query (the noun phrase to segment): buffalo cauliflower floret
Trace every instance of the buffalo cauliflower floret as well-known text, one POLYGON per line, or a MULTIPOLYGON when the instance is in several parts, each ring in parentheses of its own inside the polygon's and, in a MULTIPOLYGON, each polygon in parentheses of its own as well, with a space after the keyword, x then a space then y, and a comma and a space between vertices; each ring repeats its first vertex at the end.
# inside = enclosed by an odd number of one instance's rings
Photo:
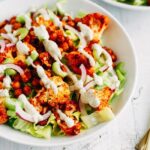
POLYGON ((100 39, 101 36, 105 29, 107 28, 109 21, 108 17, 103 15, 99 13, 92 13, 94 14, 89 14, 82 18, 81 19, 80 21, 84 24, 88 25, 93 31, 94 33, 94 39, 100 39))
POLYGON ((69 100, 70 100, 70 92, 68 84, 63 81, 61 77, 55 76, 54 76, 50 78, 57 86, 58 90, 58 92, 56 95, 54 92, 51 88, 49 89, 42 88, 35 97, 30 99, 31 104, 35 106, 36 109, 40 112, 42 112, 43 106, 43 105, 48 103, 51 106, 55 106, 55 105, 64 103, 69 100))

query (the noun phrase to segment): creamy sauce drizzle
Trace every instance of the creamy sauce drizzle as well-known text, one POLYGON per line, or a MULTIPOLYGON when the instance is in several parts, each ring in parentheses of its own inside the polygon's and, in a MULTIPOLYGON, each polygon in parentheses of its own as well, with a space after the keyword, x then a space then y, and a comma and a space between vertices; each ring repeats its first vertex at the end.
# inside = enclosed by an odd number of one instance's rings
POLYGON ((46 9, 42 8, 38 10, 36 14, 35 12, 35 16, 40 15, 46 20, 49 20, 50 18, 50 17, 46 9))
POLYGON ((8 34, 1 33, 1 36, 5 39, 9 40, 10 42, 15 44, 17 42, 17 38, 11 33, 6 33, 8 34))
POLYGON ((0 89, 0 97, 9 97, 9 91, 6 89, 0 89))
POLYGON ((94 89, 90 89, 85 92, 81 92, 81 98, 80 98, 82 103, 87 104, 89 104, 91 107, 96 108, 100 105, 100 101, 98 97, 96 95, 94 89))
POLYGON ((49 35, 47 31, 45 26, 43 25, 42 25, 38 27, 34 27, 34 32, 36 36, 40 39, 44 40, 48 40, 49 39, 49 35))
POLYGON ((11 87, 11 80, 10 76, 6 76, 3 80, 3 84, 5 88, 10 89, 11 87))
POLYGON ((109 67, 111 67, 113 63, 112 60, 112 59, 109 53, 98 44, 93 44, 92 47, 92 49, 96 49, 98 52, 99 57, 102 53, 105 55, 106 59, 106 65, 109 67))
POLYGON ((28 30, 31 28, 32 21, 30 17, 26 14, 24 16, 25 21, 25 25, 28 30))
POLYGON ((11 33, 12 31, 12 25, 5 25, 5 27, 4 28, 7 33, 11 33))
POLYGON ((43 68, 44 67, 37 65, 39 66, 36 66, 37 73, 38 75, 41 79, 41 80, 43 83, 45 87, 45 88, 49 89, 51 87, 56 95, 58 93, 58 89, 56 84, 48 78, 43 68))
POLYGON ((84 36, 89 37, 87 38, 91 40, 92 36, 91 33, 92 35, 92 31, 90 32, 89 30, 91 30, 90 28, 85 25, 81 23, 77 23, 80 24, 78 25, 82 27, 81 30, 82 28, 81 32, 77 31, 77 30, 70 26, 66 25, 65 24, 65 28, 71 31, 77 35, 79 37, 80 41, 80 45, 78 49, 78 51, 84 55, 86 57, 87 57, 90 63, 90 65, 94 67, 95 65, 95 61, 93 57, 84 50, 85 46, 86 48, 87 43, 84 37, 84 36), (86 30, 88 30, 87 32, 85 31, 85 27, 89 29, 86 30), (85 32, 82 33, 83 30, 85 32))
POLYGON ((76 25, 80 28, 81 32, 87 41, 88 42, 92 40, 94 36, 94 34, 92 30, 90 29, 91 28, 86 25, 80 22, 76 25))
POLYGON ((97 86, 98 85, 100 86, 103 85, 103 78, 102 77, 97 75, 98 74, 93 73, 95 74, 92 76, 94 76, 94 80, 97 86))
MULTIPOLYGON (((44 114, 43 116, 39 114, 39 113, 32 104, 31 105, 27 98, 24 94, 21 94, 18 98, 19 100, 23 102, 25 111, 29 114, 30 114, 34 122, 37 123, 42 120, 43 120, 44 114)), ((49 112, 46 114, 44 115, 50 115, 49 112)))
POLYGON ((21 41, 18 41, 16 45, 17 50, 21 53, 27 55, 29 54, 29 50, 28 46, 21 41))
POLYGON ((66 125, 70 128, 74 126, 74 120, 73 119, 68 117, 69 116, 65 116, 67 115, 65 114, 60 110, 58 108, 57 112, 59 115, 61 120, 65 121, 66 125))
POLYGON ((51 40, 45 40, 43 43, 47 52, 49 52, 49 53, 54 59, 55 60, 59 62, 60 62, 60 60, 62 57, 61 52, 57 44, 55 44, 57 43, 51 40))
MULTIPOLYGON (((93 44, 93 46, 92 47, 93 49, 96 49, 98 53, 99 56, 103 53, 105 55, 106 58, 106 65, 104 66, 100 69, 102 71, 104 70, 107 69, 107 75, 108 73, 111 73, 112 75, 111 77, 108 75, 109 80, 110 78, 111 86, 110 87, 111 89, 113 89, 113 90, 119 87, 120 84, 120 81, 119 81, 117 76, 113 68, 112 65, 113 64, 112 59, 109 53, 98 44, 93 44), (108 69, 107 69, 108 68, 108 69)), ((99 83, 102 82, 103 79, 100 79, 100 77, 98 76, 97 77, 95 76, 96 77, 95 79, 96 79, 95 81, 97 82, 97 85, 99 83), (99 78, 99 79, 96 79, 96 78, 99 78)), ((102 78, 102 77, 101 78, 102 78)))

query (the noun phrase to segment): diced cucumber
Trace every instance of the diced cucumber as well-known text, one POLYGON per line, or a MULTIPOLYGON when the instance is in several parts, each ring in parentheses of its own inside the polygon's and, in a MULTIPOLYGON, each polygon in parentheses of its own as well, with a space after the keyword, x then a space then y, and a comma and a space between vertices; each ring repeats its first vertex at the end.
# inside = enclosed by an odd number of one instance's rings
POLYGON ((17 118, 15 110, 7 110, 7 115, 11 118, 17 118))
POLYGON ((113 117, 115 117, 113 112, 112 111, 109 107, 106 107, 102 109, 99 113, 100 119, 102 122, 109 121, 113 119, 115 118, 113 117))
POLYGON ((104 108, 100 111, 96 111, 93 113, 89 115, 85 116, 81 116, 82 121, 83 121, 88 128, 90 128, 98 124, 99 123, 100 123, 112 120, 113 118, 114 120, 114 115, 111 109, 107 107, 104 108))
POLYGON ((32 51, 30 56, 34 62, 38 57, 39 55, 37 51, 35 50, 33 51, 32 51))
POLYGON ((13 63, 15 61, 11 58, 6 58, 3 63, 6 64, 13 63))
POLYGON ((78 38, 72 31, 68 30, 65 31, 65 32, 68 37, 74 41, 76 41, 78 38))
POLYGON ((100 58, 99 52, 98 49, 93 49, 93 55, 96 61, 97 59, 97 62, 100 58))
POLYGON ((16 21, 22 23, 22 24, 25 23, 25 19, 23 15, 19 15, 21 16, 17 16, 16 21))
POLYGON ((77 111, 73 113, 73 116, 79 121, 81 113, 78 111, 77 111))
POLYGON ((13 69, 9 68, 5 70, 5 74, 11 76, 17 75, 16 74, 17 72, 13 69))
POLYGON ((10 110, 15 110, 16 104, 16 103, 20 103, 19 104, 23 109, 23 103, 22 102, 17 100, 18 99, 13 98, 9 99, 11 98, 6 98, 5 103, 6 108, 10 110))
POLYGON ((29 67, 33 62, 33 61, 31 57, 29 55, 25 61, 25 62, 29 67))
POLYGON ((59 63, 57 62, 56 62, 52 64, 52 69, 54 73, 64 78, 65 77, 67 76, 67 72, 64 72, 61 68, 59 63))
POLYGON ((27 35, 29 31, 27 28, 22 28, 18 29, 16 32, 15 30, 15 34, 16 36, 19 35, 19 40, 23 40, 27 35))

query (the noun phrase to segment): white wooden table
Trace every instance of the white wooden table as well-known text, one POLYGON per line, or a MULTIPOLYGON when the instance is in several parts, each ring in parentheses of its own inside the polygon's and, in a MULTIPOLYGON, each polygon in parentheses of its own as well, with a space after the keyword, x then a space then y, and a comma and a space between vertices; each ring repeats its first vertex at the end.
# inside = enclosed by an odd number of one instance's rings
POLYGON ((39 148, 15 144, 6 140, 0 139, 0 150, 42 150, 40 149, 47 150, 134 150, 135 145, 143 135, 150 125, 150 89, 149 91, 150 83, 150 12, 142 12, 125 10, 117 8, 112 7, 100 2, 102 0, 93 0, 104 7, 108 10, 124 25, 131 37, 135 45, 138 58, 139 73, 138 82, 137 88, 134 96, 126 108, 116 120, 112 124, 110 128, 110 126, 105 129, 101 135, 97 135, 94 139, 91 139, 91 142, 78 143, 73 145, 61 147, 47 148, 39 148))

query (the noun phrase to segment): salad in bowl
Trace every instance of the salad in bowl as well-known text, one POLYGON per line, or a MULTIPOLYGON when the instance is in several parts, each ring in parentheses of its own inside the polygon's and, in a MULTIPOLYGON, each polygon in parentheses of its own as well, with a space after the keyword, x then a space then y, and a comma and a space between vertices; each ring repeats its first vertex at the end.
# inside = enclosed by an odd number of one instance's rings
POLYGON ((52 136, 66 136, 77 135, 81 132, 104 122, 110 121, 114 118, 114 114, 111 108, 111 105, 116 98, 123 92, 126 79, 126 73, 123 68, 124 64, 123 62, 118 62, 117 56, 113 50, 103 43, 103 32, 108 28, 109 22, 109 17, 97 12, 88 14, 84 12, 80 12, 74 17, 63 9, 63 2, 58 2, 55 7, 51 8, 47 7, 42 7, 37 9, 33 9, 25 13, 19 14, 1 22, 0 25, 0 124, 5 124, 18 131, 27 133, 35 137, 44 138, 48 139, 52 136))

